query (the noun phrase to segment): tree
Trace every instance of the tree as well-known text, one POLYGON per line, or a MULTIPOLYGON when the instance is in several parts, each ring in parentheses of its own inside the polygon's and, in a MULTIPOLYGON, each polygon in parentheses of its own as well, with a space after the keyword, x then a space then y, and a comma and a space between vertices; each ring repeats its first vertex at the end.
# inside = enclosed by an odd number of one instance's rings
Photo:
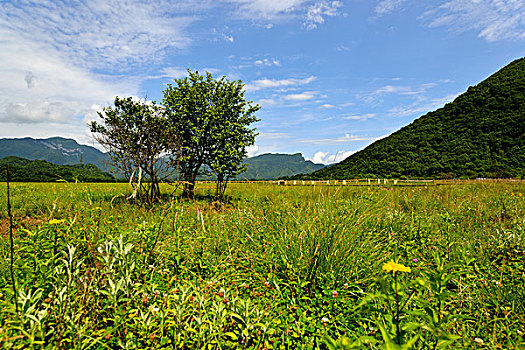
POLYGON ((169 129, 162 108, 153 102, 149 103, 141 100, 136 100, 130 97, 122 99, 116 97, 114 101, 114 107, 105 107, 102 112, 98 112, 102 125, 94 121, 90 124, 90 129, 96 139, 109 153, 116 167, 120 169, 129 181, 134 184, 133 196, 145 203, 150 204, 159 199, 160 192, 159 183, 162 177, 168 174, 169 159, 166 158, 167 154, 176 148, 176 136, 169 129))
POLYGON ((228 179, 242 170, 242 160, 246 155, 246 147, 253 144, 257 132, 248 126, 254 122, 258 121, 254 114, 261 108, 244 99, 244 86, 241 81, 228 81, 224 76, 216 81, 208 71, 204 77, 197 72, 188 71, 189 76, 183 79, 175 79, 175 84, 169 84, 164 93, 163 104, 170 126, 179 141, 178 146, 172 153, 177 161, 180 174, 184 182, 184 196, 193 197, 196 177, 203 166, 208 166, 218 177, 217 195, 222 197, 228 179))

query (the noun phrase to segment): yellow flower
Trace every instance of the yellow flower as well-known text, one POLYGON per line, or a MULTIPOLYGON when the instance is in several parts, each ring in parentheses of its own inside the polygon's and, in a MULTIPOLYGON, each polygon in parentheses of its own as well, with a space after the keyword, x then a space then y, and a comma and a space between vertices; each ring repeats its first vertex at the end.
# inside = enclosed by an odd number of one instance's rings
POLYGON ((53 219, 49 221, 50 226, 51 225, 60 224, 65 222, 65 219, 57 220, 58 219, 53 219))
POLYGON ((404 272, 411 272, 411 271, 410 267, 407 267, 401 264, 395 263, 395 262, 391 260, 390 262, 384 264, 382 268, 384 270, 387 272, 391 272, 392 271, 394 275, 397 271, 404 272))

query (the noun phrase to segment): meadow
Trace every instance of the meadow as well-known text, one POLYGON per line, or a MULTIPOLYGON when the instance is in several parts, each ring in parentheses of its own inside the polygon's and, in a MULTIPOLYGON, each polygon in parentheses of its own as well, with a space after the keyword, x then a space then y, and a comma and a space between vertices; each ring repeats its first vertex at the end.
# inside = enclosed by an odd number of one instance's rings
POLYGON ((0 260, 0 347, 15 349, 134 349, 155 348, 337 349, 352 348, 377 349, 525 349, 525 182, 470 182, 435 186, 400 187, 380 186, 279 186, 271 184, 231 184, 228 190, 228 201, 224 205, 210 200, 214 184, 198 184, 196 200, 169 198, 174 189, 163 184, 164 202, 146 209, 128 201, 128 184, 12 183, 10 191, 14 225, 14 249, 13 272, 19 302, 14 304, 10 254, 9 221, 6 212, 6 183, 0 186, 1 223, 0 260))

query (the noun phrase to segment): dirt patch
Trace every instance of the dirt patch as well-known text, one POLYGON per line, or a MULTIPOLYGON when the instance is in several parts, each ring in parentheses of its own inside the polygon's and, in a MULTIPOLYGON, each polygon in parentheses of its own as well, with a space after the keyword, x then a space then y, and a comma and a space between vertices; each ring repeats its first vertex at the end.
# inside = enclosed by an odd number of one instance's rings
MULTIPOLYGON (((15 234, 20 229, 26 229, 30 230, 42 225, 46 220, 41 218, 38 218, 27 216, 23 217, 13 217, 13 233, 15 234)), ((0 230, 2 237, 9 237, 9 218, 5 217, 0 220, 0 230)))

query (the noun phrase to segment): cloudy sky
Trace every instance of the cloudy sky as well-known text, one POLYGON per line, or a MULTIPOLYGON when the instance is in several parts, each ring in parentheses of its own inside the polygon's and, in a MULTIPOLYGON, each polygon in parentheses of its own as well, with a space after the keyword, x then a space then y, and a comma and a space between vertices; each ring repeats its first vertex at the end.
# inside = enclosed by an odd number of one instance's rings
POLYGON ((247 97, 260 105, 257 144, 249 150, 251 155, 270 152, 289 153, 301 152, 306 158, 325 163, 338 161, 409 123, 426 112, 437 109, 514 59, 525 56, 525 1, 518 0, 179 0, 111 0, 64 1, 56 0, 0 0, 0 137, 71 137, 82 143, 95 145, 85 124, 97 116, 96 112, 111 103, 115 96, 133 96, 160 101, 166 84, 185 75, 186 69, 208 71, 217 77, 224 75, 231 80, 241 79, 246 85, 247 97))

